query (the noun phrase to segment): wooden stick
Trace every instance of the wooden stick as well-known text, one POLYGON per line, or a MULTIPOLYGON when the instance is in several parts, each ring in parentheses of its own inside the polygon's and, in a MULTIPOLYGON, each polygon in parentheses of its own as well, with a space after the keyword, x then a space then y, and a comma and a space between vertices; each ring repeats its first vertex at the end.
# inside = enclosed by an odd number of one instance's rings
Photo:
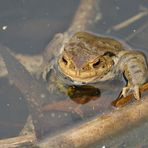
POLYGON ((128 40, 128 42, 132 39, 137 35, 138 37, 138 34, 142 32, 142 31, 148 27, 148 22, 145 23, 141 26, 134 32, 132 33, 124 39, 127 43, 128 40))
POLYGON ((135 124, 143 119, 148 117, 148 96, 145 96, 143 101, 138 101, 134 103, 131 105, 119 109, 105 115, 100 116, 93 120, 76 127, 56 136, 52 137, 53 138, 48 138, 40 143, 39 142, 39 146, 43 147, 43 148, 48 146, 48 147, 52 148, 56 147, 57 148, 61 148, 62 146, 65 148, 70 148, 68 147, 75 148, 79 148, 87 146, 108 136, 115 133, 120 131, 123 129, 135 124))
POLYGON ((134 16, 130 18, 125 21, 120 23, 120 24, 115 25, 112 29, 116 31, 117 31, 126 27, 130 25, 136 21, 140 19, 148 14, 148 11, 143 11, 145 12, 140 12, 134 16))
MULTIPOLYGON (((42 56, 40 55, 33 55, 35 56, 31 55, 33 56, 29 55, 15 54, 14 53, 15 58, 23 65, 24 65, 27 70, 31 73, 33 74, 37 73, 38 70, 42 62, 42 56)), ((0 78, 3 77, 5 77, 8 73, 4 62, 2 58, 0 56, 0 78)))
POLYGON ((77 11, 76 12, 71 24, 69 28, 66 33, 69 35, 70 35, 76 32, 80 31, 89 30, 93 27, 95 22, 100 20, 102 17, 100 10, 100 0, 81 0, 80 4, 77 11))
POLYGON ((9 147, 14 148, 16 148, 22 146, 20 145, 25 145, 23 146, 28 145, 33 145, 31 144, 35 142, 35 136, 33 134, 29 134, 31 135, 28 135, 16 137, 6 139, 0 140, 0 148, 11 148, 9 147))
MULTIPOLYGON (((120 98, 118 98, 114 101, 112 103, 113 106, 118 107, 122 107, 126 105, 130 100, 131 102, 132 96, 133 98, 133 94, 134 93, 128 95, 128 96, 120 98)), ((148 83, 144 84, 142 87, 141 85, 140 92, 141 93, 145 91, 148 90, 148 83)))

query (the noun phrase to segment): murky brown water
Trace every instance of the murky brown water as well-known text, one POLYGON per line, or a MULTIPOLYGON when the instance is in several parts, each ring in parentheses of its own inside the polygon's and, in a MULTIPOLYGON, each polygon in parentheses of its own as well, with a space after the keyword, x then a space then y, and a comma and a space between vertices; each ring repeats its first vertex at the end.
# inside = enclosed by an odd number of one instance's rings
MULTIPOLYGON (((27 1, 23 0, 17 1, 6 1, 1 2, 0 9, 0 42, 6 45, 14 50, 19 53, 28 54, 33 54, 42 53, 43 49, 53 36, 56 33, 65 31, 68 27, 79 2, 78 0, 65 0, 61 1, 47 0, 42 1, 38 0, 33 0, 27 1), (7 25, 6 29, 2 28, 7 25)), ((102 0, 101 5, 102 19, 97 23, 92 31, 96 33, 106 35, 113 36, 127 42, 130 45, 134 48, 143 51, 148 58, 148 44, 147 40, 148 32, 148 25, 139 31, 141 27, 148 23, 148 15, 143 17, 132 24, 118 30, 114 30, 113 27, 118 24, 126 20, 142 11, 142 6, 148 8, 148 5, 145 0, 131 0, 130 2, 127 0, 124 1, 120 0, 102 0)), ((23 96, 21 94, 17 89, 8 83, 7 78, 2 78, 0 81, 0 98, 2 98, 0 101, 0 136, 1 138, 14 136, 18 134, 19 130, 23 127, 28 114, 28 110, 24 102, 23 96)), ((92 118, 104 112, 109 112, 112 108, 110 102, 115 99, 118 95, 124 83, 119 77, 115 81, 107 82, 107 84, 99 84, 100 90, 100 96, 96 99, 92 100, 88 103, 84 103, 82 106, 82 111, 84 112, 83 119, 77 114, 71 114, 64 112, 60 113, 58 111, 55 115, 60 119, 62 114, 62 116, 66 117, 68 122, 66 126, 70 127, 70 126, 83 121, 87 121, 92 118), (98 106, 94 108, 94 104, 98 104, 98 106), (117 87, 110 87, 112 86, 119 86, 117 87)), ((107 147, 113 147, 120 141, 116 141, 116 137, 109 137, 107 140, 95 145, 94 147, 99 147, 104 145, 107 147), (112 142, 114 139, 114 143, 112 142)), ((133 131, 132 128, 131 133, 127 133, 129 138, 123 138, 127 134, 125 133, 117 136, 120 139, 124 141, 120 146, 124 147, 124 145, 129 146, 128 143, 133 131)), ((148 128, 145 122, 143 122, 135 128, 141 136, 141 131, 143 131, 143 128, 148 128)), ((144 133, 144 137, 148 136, 147 133, 144 133)), ((51 116, 55 116, 52 112, 51 111, 51 116)), ((135 137, 135 141, 140 141, 138 140, 135 137)), ((145 140, 142 144, 146 144, 145 140)), ((132 137, 130 141, 133 141, 132 137)), ((138 139, 138 133, 137 136, 138 139)))

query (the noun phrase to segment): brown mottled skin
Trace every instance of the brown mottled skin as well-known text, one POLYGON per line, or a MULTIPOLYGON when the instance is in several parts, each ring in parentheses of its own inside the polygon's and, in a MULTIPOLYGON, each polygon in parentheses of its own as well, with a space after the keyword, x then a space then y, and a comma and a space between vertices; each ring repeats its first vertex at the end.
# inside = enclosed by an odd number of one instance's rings
POLYGON ((121 43, 114 39, 107 37, 102 37, 86 32, 76 32, 68 41, 67 40, 59 53, 56 63, 58 67, 58 70, 66 77, 72 80, 75 84, 80 85, 83 83, 87 84, 88 83, 94 83, 111 79, 121 72, 122 72, 127 80, 127 85, 123 89, 121 95, 126 96, 132 90, 136 99, 140 100, 139 86, 146 82, 146 79, 148 75, 147 71, 148 71, 145 57, 141 52, 128 49, 127 50, 123 47, 121 43))

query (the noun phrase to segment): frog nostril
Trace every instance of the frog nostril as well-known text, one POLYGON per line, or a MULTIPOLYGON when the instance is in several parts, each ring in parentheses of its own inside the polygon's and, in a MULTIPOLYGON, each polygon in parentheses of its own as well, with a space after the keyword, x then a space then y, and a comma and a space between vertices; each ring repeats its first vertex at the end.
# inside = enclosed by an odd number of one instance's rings
POLYGON ((88 65, 84 67, 82 67, 83 72, 84 71, 89 70, 92 68, 88 65))
POLYGON ((69 69, 74 69, 72 70, 76 69, 75 65, 72 63, 69 64, 69 69))

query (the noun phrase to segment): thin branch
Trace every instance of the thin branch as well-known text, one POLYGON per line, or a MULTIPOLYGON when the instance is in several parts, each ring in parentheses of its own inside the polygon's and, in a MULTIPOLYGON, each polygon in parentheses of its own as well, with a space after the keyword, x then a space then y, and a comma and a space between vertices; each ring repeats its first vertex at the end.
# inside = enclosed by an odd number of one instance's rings
POLYGON ((68 30, 67 31, 68 34, 70 35, 78 31, 90 30, 94 25, 95 22, 100 20, 102 17, 100 10, 100 0, 81 0, 80 4, 71 24, 68 30))
POLYGON ((140 27, 134 32, 125 38, 125 41, 129 41, 130 40, 140 33, 141 32, 148 27, 148 22, 147 22, 140 27))
POLYGON ((113 27, 112 26, 112 30, 118 31, 130 25, 136 21, 147 15, 148 15, 148 11, 143 11, 145 12, 139 12, 139 13, 124 21, 119 24, 118 24, 113 27))
MULTIPOLYGON (((113 106, 118 107, 122 107, 126 105, 126 104, 130 102, 133 97, 133 94, 129 94, 128 96, 120 98, 118 98, 114 101, 112 103, 113 106)), ((148 83, 144 84, 142 87, 141 85, 140 91, 141 95, 144 91, 147 91, 148 89, 148 83)))
POLYGON ((36 138, 35 140, 35 135, 31 134, 30 135, 20 136, 6 139, 0 140, 0 148, 11 148, 9 147, 13 148, 17 148, 21 146, 21 145, 25 146, 25 145, 27 146, 31 145, 35 142, 36 138))

